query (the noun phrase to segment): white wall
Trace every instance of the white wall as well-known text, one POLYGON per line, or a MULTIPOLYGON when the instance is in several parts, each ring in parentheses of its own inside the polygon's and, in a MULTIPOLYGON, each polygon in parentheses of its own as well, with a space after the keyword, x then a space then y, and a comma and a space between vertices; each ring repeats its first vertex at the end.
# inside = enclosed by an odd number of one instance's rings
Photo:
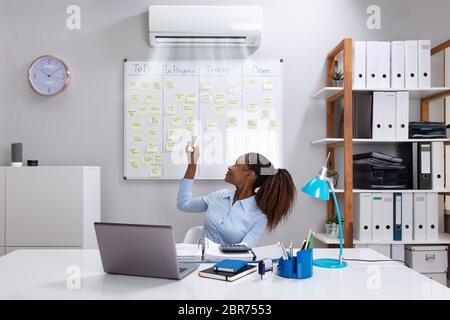
MULTIPOLYGON (((102 167, 102 217, 103 221, 161 224, 175 225, 177 240, 181 240, 186 230, 192 226, 202 224, 204 214, 192 215, 181 214, 176 208, 175 200, 178 185, 177 181, 126 181, 122 180, 123 160, 122 141, 123 75, 122 62, 124 58, 191 57, 206 55, 186 50, 156 52, 148 47, 147 30, 147 8, 149 4, 260 4, 264 11, 264 32, 262 46, 250 57, 255 58, 284 58, 286 62, 285 91, 285 126, 286 166, 299 187, 317 171, 325 156, 325 147, 310 146, 310 141, 325 136, 325 111, 324 102, 309 99, 325 82, 325 56, 345 36, 360 40, 431 39, 433 46, 449 38, 448 14, 450 5, 448 0, 421 1, 401 0, 328 0, 306 1, 283 0, 273 1, 227 1, 61 0, 1 0, 0 7, 0 165, 8 165, 10 161, 10 142, 24 142, 24 159, 38 159, 41 165, 98 165, 102 167), (30 89, 26 76, 28 66, 37 57, 44 54, 53 54, 65 60, 71 68, 73 76, 70 86, 63 94, 50 98, 40 97, 30 89), (82 30, 70 31, 65 26, 67 7, 70 3, 80 5, 82 12, 82 30), (381 8, 382 29, 371 31, 366 28, 366 8, 371 4, 378 4, 381 8)), ((276 239, 300 241, 309 227, 320 231, 326 216, 325 204, 299 194, 292 218, 262 242, 267 243, 276 239)), ((198 181, 195 188, 195 194, 204 194, 227 186, 224 182, 198 181)), ((216 53, 222 57, 237 56, 236 52, 216 53)))

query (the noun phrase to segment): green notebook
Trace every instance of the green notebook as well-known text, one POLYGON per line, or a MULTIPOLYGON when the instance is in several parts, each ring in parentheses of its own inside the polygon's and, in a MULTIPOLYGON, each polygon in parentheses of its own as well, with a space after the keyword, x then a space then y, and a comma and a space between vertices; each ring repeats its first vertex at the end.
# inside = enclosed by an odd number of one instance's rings
POLYGON ((199 276, 203 277, 208 278, 231 282, 252 273, 256 271, 256 269, 257 269, 255 265, 248 265, 242 269, 238 272, 236 273, 232 272, 216 271, 211 267, 201 271, 199 271, 199 276))

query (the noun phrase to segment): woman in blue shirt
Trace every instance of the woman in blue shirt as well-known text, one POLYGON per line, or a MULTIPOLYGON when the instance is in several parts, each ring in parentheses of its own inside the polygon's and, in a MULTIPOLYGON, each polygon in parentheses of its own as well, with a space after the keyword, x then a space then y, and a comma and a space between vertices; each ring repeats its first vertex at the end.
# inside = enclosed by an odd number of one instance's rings
POLYGON ((185 212, 207 212, 204 224, 204 236, 213 241, 220 244, 228 244, 245 243, 252 248, 256 246, 267 228, 270 233, 284 219, 288 216, 292 209, 296 193, 296 189, 291 176, 286 169, 275 169, 268 159, 258 153, 248 153, 239 157, 234 165, 229 166, 225 177, 225 181, 235 186, 235 190, 220 190, 201 197, 192 197, 193 180, 195 176, 199 152, 198 147, 192 153, 186 149, 188 157, 188 166, 184 178, 181 182, 178 194, 177 203, 178 209, 185 212))

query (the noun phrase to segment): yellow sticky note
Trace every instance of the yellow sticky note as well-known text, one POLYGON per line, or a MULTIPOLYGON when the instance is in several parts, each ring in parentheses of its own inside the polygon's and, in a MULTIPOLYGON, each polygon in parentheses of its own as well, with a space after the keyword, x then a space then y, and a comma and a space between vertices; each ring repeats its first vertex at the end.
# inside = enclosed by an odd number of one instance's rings
POLYGON ((187 116, 186 119, 186 124, 189 125, 194 125, 196 121, 196 118, 193 116, 187 116))
POLYGON ((197 94, 193 93, 189 93, 185 95, 186 104, 187 103, 196 103, 197 101, 197 94))
POLYGON ((255 87, 256 85, 256 81, 253 79, 249 79, 245 80, 244 84, 244 88, 246 89, 250 89, 255 87))
POLYGON ((160 116, 158 115, 150 115, 149 122, 150 125, 156 125, 160 123, 160 116))
POLYGON ((262 110, 261 111, 261 119, 270 119, 271 117, 271 110, 270 108, 266 108, 262 110))
POLYGON ((142 116, 143 115, 147 115, 149 111, 148 107, 144 106, 142 106, 138 108, 138 115, 142 116))
POLYGON ((147 105, 148 104, 154 103, 155 99, 154 95, 152 94, 145 94, 144 97, 144 101, 147 105))
POLYGON ((266 90, 272 90, 274 86, 273 83, 272 79, 263 79, 263 89, 266 90))
POLYGON ((148 165, 152 164, 153 160, 153 154, 148 154, 150 155, 144 155, 143 160, 144 164, 148 165))
POLYGON ((248 119, 247 124, 247 128, 250 129, 257 129, 257 119, 248 119))
POLYGON ((239 87, 237 82, 229 82, 228 85, 228 92, 230 93, 234 93, 238 92, 239 88, 239 87))
POLYGON ((158 143, 154 142, 151 142, 147 144, 147 152, 152 153, 158 152, 158 143))
POLYGON ((137 131, 141 130, 142 126, 143 125, 139 122, 133 122, 131 126, 133 127, 131 128, 135 131, 137 131))
POLYGON ((180 103, 186 102, 185 101, 185 94, 181 93, 177 93, 176 95, 175 93, 175 102, 180 103))
POLYGON ((161 166, 151 166, 149 172, 150 177, 161 177, 162 173, 162 171, 161 166))
POLYGON ((213 113, 216 115, 224 115, 224 106, 222 105, 215 104, 213 108, 213 113))
POLYGON ((174 126, 181 126, 182 122, 182 118, 180 117, 172 117, 171 121, 171 125, 174 126))
POLYGON ((167 129, 167 139, 171 141, 174 141, 178 139, 178 137, 177 130, 173 129, 169 129, 168 131, 167 129))
POLYGON ((139 82, 135 80, 129 80, 128 83, 128 88, 131 89, 135 89, 139 88, 139 82))
POLYGON ((234 116, 235 117, 228 117, 227 120, 227 127, 237 127, 238 125, 238 117, 234 116))
POLYGON ((201 95, 201 99, 202 103, 211 103, 212 100, 211 95, 210 93, 204 93, 201 95))
POLYGON ((228 98, 228 107, 231 108, 237 108, 238 104, 238 99, 234 98, 230 98, 229 100, 228 98))
POLYGON ((208 131, 212 131, 217 130, 218 126, 217 122, 216 121, 208 120, 206 126, 206 130, 208 131))
POLYGON ((164 162, 164 156, 161 154, 154 154, 153 157, 153 164, 156 165, 162 165, 164 162))
POLYGON ((170 152, 174 151, 176 146, 176 142, 172 141, 166 141, 166 146, 165 148, 166 152, 170 152))
POLYGON ((152 105, 150 108, 150 114, 153 115, 160 115, 161 113, 161 107, 158 105, 152 105))
POLYGON ((215 94, 214 98, 214 102, 217 103, 223 103, 224 101, 224 94, 222 93, 218 93, 216 94, 215 94))
POLYGON ((157 138, 159 134, 158 130, 156 129, 149 129, 148 132, 148 136, 151 138, 157 138))
POLYGON ((176 89, 176 81, 174 80, 168 80, 167 79, 166 84, 167 89, 176 89))
POLYGON ((248 112, 257 112, 258 110, 258 104, 255 102, 251 102, 249 103, 247 108, 248 112))
POLYGON ((151 83, 151 82, 147 80, 143 80, 145 81, 142 81, 142 88, 148 89, 149 87, 150 89, 151 83))
POLYGON ((142 136, 140 135, 134 135, 132 139, 133 143, 136 144, 142 143, 144 140, 142 136))
POLYGON ((165 111, 166 109, 166 115, 176 115, 177 111, 176 105, 167 105, 165 111))
POLYGON ((138 110, 134 109, 128 109, 127 111, 128 117, 132 119, 137 117, 138 113, 138 110))
POLYGON ((130 160, 130 168, 135 169, 139 169, 140 165, 140 161, 137 159, 132 159, 134 160, 130 160))
POLYGON ((138 103, 140 102, 140 98, 139 94, 131 94, 129 97, 129 101, 132 103, 138 103))
POLYGON ((162 89, 162 85, 161 81, 157 81, 153 83, 153 88, 157 90, 161 90, 162 89))
POLYGON ((187 124, 186 128, 189 132, 192 135, 190 136, 194 136, 196 131, 195 129, 195 125, 193 124, 187 124))
POLYGON ((273 98, 271 97, 264 97, 264 106, 268 106, 266 107, 272 106, 273 102, 273 98))
POLYGON ((192 115, 193 113, 193 106, 191 105, 185 105, 183 108, 183 113, 186 115, 192 115))
POLYGON ((210 80, 204 80, 200 81, 200 86, 201 90, 210 90, 212 88, 212 84, 210 80))
POLYGON ((129 156, 134 157, 138 157, 140 153, 139 149, 136 147, 133 147, 129 148, 129 156))
POLYGON ((269 128, 271 129, 275 129, 278 128, 278 122, 275 120, 271 120, 269 124, 269 128))

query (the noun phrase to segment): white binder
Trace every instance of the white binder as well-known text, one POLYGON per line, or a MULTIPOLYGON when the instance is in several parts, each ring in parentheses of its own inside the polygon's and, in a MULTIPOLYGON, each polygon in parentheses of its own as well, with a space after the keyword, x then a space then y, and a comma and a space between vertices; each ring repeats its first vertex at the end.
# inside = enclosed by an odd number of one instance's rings
POLYGON ((426 193, 416 193, 414 194, 413 217, 413 222, 414 226, 413 231, 413 240, 426 240, 426 193))
POLYGON ((377 72, 379 76, 378 81, 378 88, 390 88, 390 72, 391 74, 390 57, 391 49, 390 47, 391 43, 387 41, 378 42, 378 70, 377 72))
POLYGON ((430 40, 418 40, 418 88, 431 88, 431 45, 430 40))
POLYGON ((359 194, 355 194, 354 201, 354 224, 355 238, 356 238, 362 241, 368 241, 372 240, 372 193, 361 193, 359 194))
POLYGON ((431 154, 432 162, 431 168, 432 174, 432 190, 440 190, 444 189, 444 178, 445 180, 444 173, 444 142, 432 142, 431 154))
POLYGON ((409 241, 413 239, 413 194, 411 193, 402 193, 402 241, 409 241))
POLYGON ((373 105, 372 110, 373 108, 372 121, 372 139, 385 139, 385 129, 384 131, 385 123, 385 96, 384 92, 373 92, 373 105))
POLYGON ((353 50, 353 88, 366 88, 366 41, 354 41, 353 50))
POLYGON ((393 241, 393 208, 394 204, 393 199, 393 193, 383 193, 383 205, 382 222, 383 220, 382 229, 382 240, 385 241, 393 241))
POLYGON ((384 138, 388 140, 396 140, 396 92, 384 92, 385 107, 384 108, 385 112, 384 127, 384 138))
POLYGON ((446 166, 447 170, 445 170, 445 188, 448 189, 450 188, 450 145, 446 145, 445 148, 445 168, 446 166))
POLYGON ((395 130, 396 140, 404 140, 408 139, 409 135, 408 129, 409 121, 409 91, 398 91, 396 94, 396 111, 395 120, 396 126, 395 130))
POLYGON ((382 193, 373 193, 372 196, 372 240, 374 241, 378 241, 383 239, 382 235, 383 215, 384 198, 382 193))
POLYGON ((418 70, 418 42, 414 40, 405 41, 405 86, 407 89, 416 88, 418 87, 418 78, 417 74, 418 70))
POLYGON ((391 44, 391 88, 396 88, 400 89, 405 88, 405 41, 393 41, 391 44))
POLYGON ((438 240, 438 225, 439 221, 438 215, 439 217, 438 210, 438 193, 427 193, 426 196, 426 240, 438 240))
POLYGON ((379 56, 378 41, 367 41, 366 46, 366 88, 379 88, 378 85, 379 84, 378 79, 379 78, 378 71, 378 64, 379 56))

